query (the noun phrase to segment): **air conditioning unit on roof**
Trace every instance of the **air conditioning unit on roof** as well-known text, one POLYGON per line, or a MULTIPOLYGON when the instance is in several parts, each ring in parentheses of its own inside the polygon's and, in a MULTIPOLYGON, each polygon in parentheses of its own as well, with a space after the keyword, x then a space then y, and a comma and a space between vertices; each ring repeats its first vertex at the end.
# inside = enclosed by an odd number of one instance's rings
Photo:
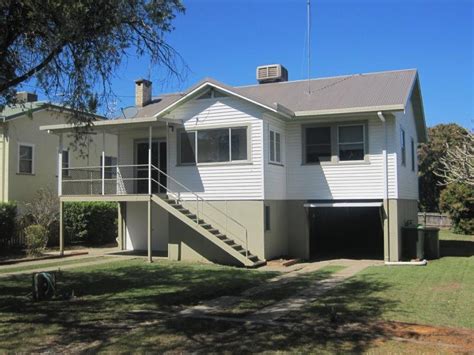
POLYGON ((256 72, 257 79, 260 84, 267 83, 277 82, 288 81, 288 72, 286 68, 280 64, 273 64, 271 65, 258 66, 256 72))

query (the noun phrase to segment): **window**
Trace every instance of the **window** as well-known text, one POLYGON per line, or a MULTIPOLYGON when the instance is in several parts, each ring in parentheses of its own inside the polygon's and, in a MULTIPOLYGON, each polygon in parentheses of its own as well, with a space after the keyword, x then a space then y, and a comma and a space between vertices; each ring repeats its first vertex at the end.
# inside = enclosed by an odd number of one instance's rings
POLYGON ((413 138, 411 138, 411 170, 414 171, 415 171, 415 166, 416 162, 415 143, 413 138))
POLYGON ((270 206, 265 206, 264 217, 265 231, 270 231, 271 227, 270 220, 270 206))
POLYGON ((30 144, 22 144, 24 143, 18 145, 18 173, 25 174, 34 174, 34 146, 30 144))
POLYGON ((317 163, 321 161, 329 161, 331 158, 331 127, 306 127, 304 133, 304 163, 317 163))
POLYGON ((404 167, 406 164, 406 145, 405 132, 401 127, 400 132, 400 136, 401 154, 401 163, 404 167))
MULTIPOLYGON (((105 166, 104 173, 104 178, 107 179, 114 179, 116 176, 116 172, 117 158, 115 157, 109 156, 105 156, 105 161, 104 168, 105 166)), ((102 155, 100 158, 100 163, 102 167, 102 155)), ((102 173, 102 168, 101 171, 102 173)))
POLYGON ((70 176, 70 173, 69 166, 70 168, 69 152, 68 150, 63 150, 62 155, 62 167, 63 171, 62 172, 63 176, 70 176))
POLYGON ((211 163, 220 162, 243 161, 247 160, 248 155, 247 148, 247 128, 242 127, 236 128, 229 128, 202 130, 191 132, 187 132, 183 131, 179 132, 178 140, 179 160, 180 164, 211 163))
POLYGON ((346 126, 338 126, 338 148, 339 160, 343 161, 364 160, 365 149, 364 148, 364 125, 348 125, 346 126))
POLYGON ((270 130, 270 162, 275 163, 280 163, 282 162, 281 155, 281 137, 280 133, 270 130))

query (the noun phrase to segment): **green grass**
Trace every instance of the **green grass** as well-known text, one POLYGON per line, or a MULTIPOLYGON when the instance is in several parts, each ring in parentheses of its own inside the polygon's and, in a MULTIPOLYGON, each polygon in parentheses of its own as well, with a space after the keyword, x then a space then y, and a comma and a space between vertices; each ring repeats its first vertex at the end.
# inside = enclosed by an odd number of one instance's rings
POLYGON ((399 266, 395 267, 372 267, 368 268, 334 289, 323 295, 307 309, 304 316, 308 318, 317 317, 330 317, 335 315, 342 320, 390 320, 442 326, 458 327, 474 329, 474 257, 445 257, 439 260, 431 261, 424 267, 399 266))
POLYGON ((106 257, 100 256, 98 257, 90 257, 77 259, 57 261, 46 262, 32 265, 33 264, 27 265, 22 265, 21 263, 16 266, 0 266, 0 274, 4 274, 7 273, 27 271, 44 268, 58 267, 80 263, 85 263, 98 261, 105 260, 106 257))
MULTIPOLYGON (((138 322, 129 312, 134 311, 143 311, 147 320, 163 320, 161 313, 172 314, 178 309, 196 304, 201 301, 224 295, 235 295, 248 288, 258 285, 276 274, 221 266, 172 262, 156 262, 150 265, 141 259, 136 259, 89 266, 62 271, 58 278, 59 293, 73 291, 77 298, 73 300, 57 300, 42 302, 32 302, 31 297, 31 275, 25 274, 0 278, 0 351, 17 351, 21 352, 46 351, 52 346, 66 352, 66 346, 73 343, 78 346, 99 341, 105 341, 105 348, 130 333, 129 325, 138 322)), ((128 351, 134 350, 139 339, 130 341, 128 351)))
POLYGON ((467 241, 474 242, 474 235, 469 235, 457 234, 447 229, 440 229, 439 234, 440 241, 441 240, 445 240, 450 241, 448 240, 459 241, 467 241))

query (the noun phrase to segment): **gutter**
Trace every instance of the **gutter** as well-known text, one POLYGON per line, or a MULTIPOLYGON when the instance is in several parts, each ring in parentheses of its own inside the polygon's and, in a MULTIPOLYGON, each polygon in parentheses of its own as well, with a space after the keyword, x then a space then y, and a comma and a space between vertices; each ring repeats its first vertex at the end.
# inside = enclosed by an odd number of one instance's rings
POLYGON ((387 226, 387 242, 388 260, 385 262, 390 262, 390 221, 389 214, 390 216, 389 209, 389 190, 388 186, 389 182, 388 173, 388 165, 387 148, 388 144, 387 127, 386 118, 381 110, 376 113, 383 124, 384 136, 383 159, 383 166, 384 188, 384 199, 386 202, 387 226))

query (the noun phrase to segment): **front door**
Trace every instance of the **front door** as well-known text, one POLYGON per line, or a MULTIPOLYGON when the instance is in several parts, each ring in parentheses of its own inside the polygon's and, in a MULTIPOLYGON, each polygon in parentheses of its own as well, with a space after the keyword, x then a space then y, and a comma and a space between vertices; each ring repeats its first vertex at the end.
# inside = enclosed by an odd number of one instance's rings
MULTIPOLYGON (((137 193, 141 194, 148 193, 148 142, 136 142, 136 164, 138 165, 136 169, 136 176, 137 180, 136 187, 137 193)), ((166 141, 155 141, 152 142, 152 165, 158 167, 162 172, 167 173, 167 166, 166 141)), ((152 193, 162 193, 166 192, 167 180, 165 175, 152 168, 152 193), (156 181, 159 181, 159 185, 156 181)))

